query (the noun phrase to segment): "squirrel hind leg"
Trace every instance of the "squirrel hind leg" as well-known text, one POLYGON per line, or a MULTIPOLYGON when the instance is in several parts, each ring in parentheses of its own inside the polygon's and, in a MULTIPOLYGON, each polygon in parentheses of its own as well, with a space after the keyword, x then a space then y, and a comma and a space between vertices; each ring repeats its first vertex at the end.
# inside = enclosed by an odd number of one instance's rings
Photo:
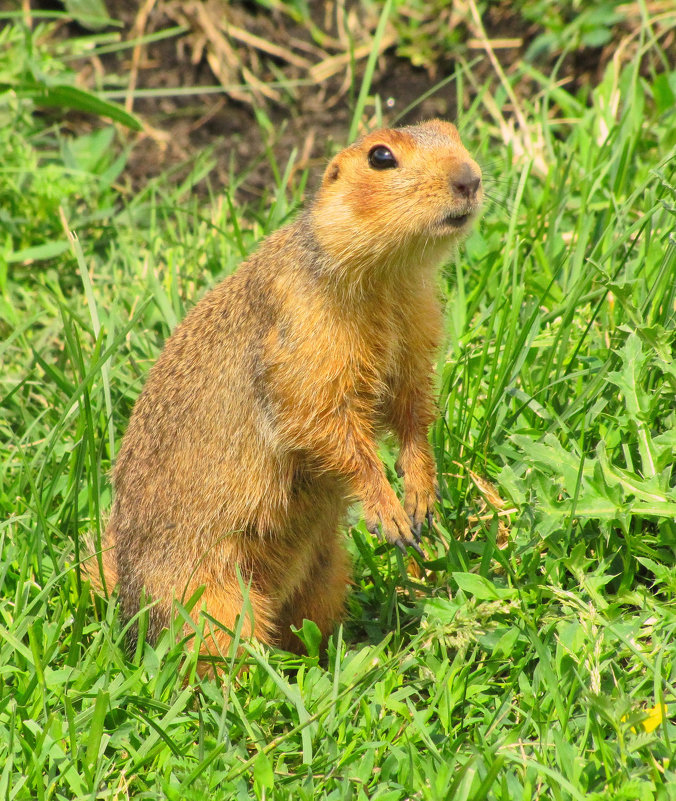
POLYGON ((316 622, 322 634, 322 643, 324 647, 336 623, 340 621, 344 615, 345 603, 350 577, 350 559, 341 535, 337 532, 329 538, 317 543, 314 560, 305 579, 285 602, 277 620, 277 634, 278 644, 286 650, 297 653, 303 653, 304 649, 301 641, 291 630, 291 626, 301 629, 304 618, 316 622))
POLYGON ((206 618, 204 626, 204 642, 200 650, 201 660, 198 672, 202 675, 210 675, 220 670, 220 665, 225 665, 230 652, 232 636, 238 624, 238 615, 244 615, 241 624, 241 637, 245 639, 253 634, 259 640, 269 645, 278 645, 278 640, 273 622, 274 613, 268 598, 250 586, 248 592, 248 599, 253 616, 244 609, 244 602, 239 584, 209 581, 204 583, 205 587, 203 593, 193 614, 193 618, 199 618, 201 610, 205 610, 212 620, 206 618))

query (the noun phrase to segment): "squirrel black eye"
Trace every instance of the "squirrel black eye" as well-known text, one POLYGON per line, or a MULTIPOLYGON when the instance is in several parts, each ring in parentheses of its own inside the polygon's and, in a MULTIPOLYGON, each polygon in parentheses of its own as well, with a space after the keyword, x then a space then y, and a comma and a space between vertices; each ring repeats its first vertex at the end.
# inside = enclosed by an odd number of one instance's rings
POLYGON ((379 145, 371 149, 368 155, 368 160, 369 164, 372 168, 380 170, 395 168, 399 165, 398 164, 393 154, 389 148, 379 145))

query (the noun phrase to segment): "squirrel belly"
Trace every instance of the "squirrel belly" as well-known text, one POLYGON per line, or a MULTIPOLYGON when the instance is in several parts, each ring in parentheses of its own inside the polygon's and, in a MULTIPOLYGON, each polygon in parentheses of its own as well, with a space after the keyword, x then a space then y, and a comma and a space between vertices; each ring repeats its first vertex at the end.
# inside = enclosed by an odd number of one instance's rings
MULTIPOLYGON (((229 635, 243 606, 241 583, 247 586, 254 619, 242 629, 267 643, 298 651, 301 644, 289 627, 314 620, 326 638, 343 615, 351 569, 341 530, 349 503, 360 500, 368 529, 402 548, 417 547, 422 524, 433 513, 437 473, 427 437, 434 415, 432 364, 442 335, 442 311, 435 282, 438 267, 470 228, 482 203, 481 171, 465 149, 453 124, 435 120, 420 125, 372 132, 341 152, 329 163, 314 201, 295 221, 266 239, 250 259, 209 292, 190 312, 167 341, 135 405, 113 473, 114 503, 104 538, 104 569, 108 590, 117 583, 123 618, 131 620, 146 597, 151 599, 148 636, 152 641, 171 620, 173 600, 186 601, 200 586, 204 588, 193 617, 203 609, 224 627, 211 626, 202 649, 207 654, 228 653, 229 635), (390 430, 400 443, 398 465, 404 480, 403 504, 388 482, 377 452, 377 437, 390 430)), ((99 576, 96 560, 92 559, 91 578, 99 576)))

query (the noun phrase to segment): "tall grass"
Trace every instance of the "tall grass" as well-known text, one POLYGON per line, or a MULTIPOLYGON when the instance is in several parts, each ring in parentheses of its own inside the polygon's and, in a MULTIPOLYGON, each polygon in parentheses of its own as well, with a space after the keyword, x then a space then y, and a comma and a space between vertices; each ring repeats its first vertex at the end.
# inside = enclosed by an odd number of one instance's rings
MULTIPOLYGON (((674 595, 676 591, 676 371, 674 364, 676 300, 676 76, 646 15, 639 35, 644 61, 611 60, 598 86, 569 90, 525 60, 508 75, 514 90, 530 80, 537 90, 517 97, 534 151, 524 151, 520 127, 506 140, 501 126, 513 109, 504 86, 478 86, 460 122, 465 140, 484 167, 490 201, 482 222, 441 280, 447 308, 447 346, 438 363, 440 416, 432 434, 442 490, 436 525, 426 538, 425 574, 370 537, 357 517, 349 533, 355 561, 349 620, 335 634, 326 654, 299 658, 246 642, 220 680, 195 680, 195 651, 173 631, 127 655, 115 600, 93 604, 79 568, 84 533, 100 534, 111 499, 107 475, 136 395, 167 334, 206 288, 225 275, 302 200, 303 181, 291 188, 288 165, 274 168, 279 183, 259 208, 238 208, 232 189, 204 203, 191 198, 190 189, 210 168, 208 153, 179 185, 159 178, 134 197, 120 198, 114 183, 124 165, 112 127, 73 139, 34 114, 33 98, 4 94, 0 108, 0 200, 4 231, 0 271, 0 799, 150 798, 513 799, 666 799, 675 797, 674 595)), ((28 31, 7 24, 0 57, 2 75, 20 74, 31 40, 28 31)), ((553 19, 542 48, 610 26, 553 19)), ((43 71, 63 69, 41 48, 33 49, 43 71)), ((395 454, 385 442, 382 457, 392 468, 395 454)), ((424 35, 410 28, 410 47, 424 35)), ((458 68, 460 84, 472 73, 458 68)))

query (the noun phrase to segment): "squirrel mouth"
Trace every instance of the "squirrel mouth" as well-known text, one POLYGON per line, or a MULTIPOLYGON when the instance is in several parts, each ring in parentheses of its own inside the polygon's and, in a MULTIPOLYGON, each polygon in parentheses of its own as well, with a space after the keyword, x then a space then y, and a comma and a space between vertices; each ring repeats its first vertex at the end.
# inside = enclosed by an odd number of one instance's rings
POLYGON ((471 211, 463 214, 449 214, 442 219, 441 223, 443 227, 461 228, 469 221, 472 216, 471 211))

